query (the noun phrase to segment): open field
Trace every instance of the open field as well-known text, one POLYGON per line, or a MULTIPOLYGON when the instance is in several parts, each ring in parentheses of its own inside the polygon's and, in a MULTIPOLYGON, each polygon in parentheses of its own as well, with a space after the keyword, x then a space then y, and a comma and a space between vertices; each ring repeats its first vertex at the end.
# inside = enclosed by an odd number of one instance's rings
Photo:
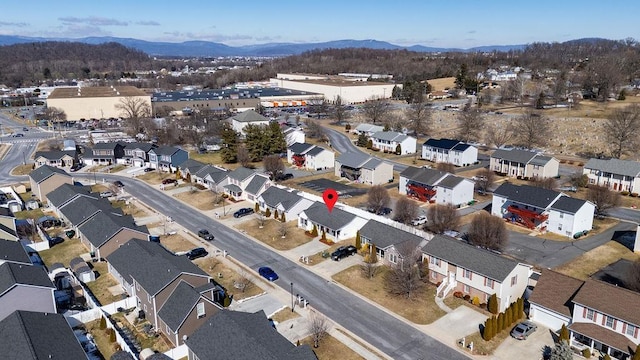
POLYGON ((254 296, 262 293, 264 291, 253 281, 255 276, 243 270, 239 273, 233 270, 217 258, 209 256, 210 257, 201 258, 194 260, 195 264, 208 274, 218 283, 226 289, 229 293, 233 295, 234 300, 237 300, 254 296), (234 283, 243 276, 244 276, 252 280, 251 284, 242 292, 234 287, 234 283))
POLYGON ((337 339, 327 334, 320 342, 318 348, 313 348, 313 339, 310 337, 300 340, 301 344, 306 344, 311 347, 319 360, 333 360, 337 359, 344 360, 358 360, 365 359, 337 339))
POLYGON ((118 285, 117 281, 113 277, 112 275, 108 273, 108 267, 106 262, 96 262, 90 264, 93 270, 96 274, 96 280, 86 284, 101 305, 106 305, 112 303, 121 299, 121 297, 113 295, 107 288, 118 285))
MULTIPOLYGON (((234 163, 228 164, 223 162, 221 157, 221 153, 219 151, 215 152, 209 152, 201 154, 196 151, 190 151, 189 154, 189 158, 208 164, 217 165, 228 169, 233 170, 241 166, 241 163, 234 163)), ((262 163, 260 162, 250 163, 254 167, 262 166, 262 163)))
POLYGON ((431 85, 433 91, 444 91, 445 89, 449 89, 455 87, 455 77, 444 77, 446 78, 441 78, 431 79, 427 80, 428 84, 431 85))
POLYGON ((446 314, 434 302, 436 287, 437 286, 427 283, 422 291, 415 293, 411 300, 404 297, 391 295, 385 290, 384 280, 385 274, 389 269, 385 266, 380 266, 377 274, 371 279, 367 279, 362 276, 360 265, 355 265, 331 277, 337 281, 358 293, 416 324, 429 324, 446 314))
POLYGON ((615 262, 620 259, 625 259, 633 261, 640 259, 640 255, 634 253, 623 245, 615 241, 609 241, 609 242, 581 255, 570 262, 563 265, 555 269, 557 271, 566 275, 574 277, 579 279, 584 280, 606 266, 615 262))
MULTIPOLYGON (((289 221, 285 223, 287 228, 287 233, 285 238, 282 238, 280 232, 281 222, 272 218, 265 220, 264 227, 260 228, 257 220, 253 219, 242 223, 236 226, 239 229, 245 232, 249 235, 265 244, 278 250, 289 250, 309 242, 313 239, 306 235, 303 230, 297 227, 297 221, 289 221)), ((255 218, 256 215, 249 215, 255 218)))
POLYGON ((194 192, 188 191, 183 192, 173 195, 175 197, 180 200, 185 202, 192 206, 196 207, 197 209, 205 211, 213 209, 220 206, 213 203, 217 196, 210 190, 195 190, 194 192))

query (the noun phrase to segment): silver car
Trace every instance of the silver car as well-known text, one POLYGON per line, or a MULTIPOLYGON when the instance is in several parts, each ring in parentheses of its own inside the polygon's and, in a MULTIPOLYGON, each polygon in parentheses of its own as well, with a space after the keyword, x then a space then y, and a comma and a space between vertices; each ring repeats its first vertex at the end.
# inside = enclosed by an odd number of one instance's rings
POLYGON ((516 325, 512 330, 510 334, 513 338, 520 340, 526 340, 527 337, 532 333, 536 331, 537 327, 538 326, 529 321, 525 321, 516 325))

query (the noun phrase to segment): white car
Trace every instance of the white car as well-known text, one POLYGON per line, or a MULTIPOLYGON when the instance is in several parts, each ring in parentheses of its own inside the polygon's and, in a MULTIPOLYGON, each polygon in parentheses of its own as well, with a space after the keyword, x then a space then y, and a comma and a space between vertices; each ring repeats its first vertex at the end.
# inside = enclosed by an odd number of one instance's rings
POLYGON ((100 195, 101 198, 108 198, 114 196, 113 192, 109 191, 103 191, 105 192, 101 192, 100 195))
POLYGON ((412 220, 411 223, 414 226, 422 225, 426 223, 427 221, 427 217, 423 215, 424 216, 419 216, 419 217, 412 220))

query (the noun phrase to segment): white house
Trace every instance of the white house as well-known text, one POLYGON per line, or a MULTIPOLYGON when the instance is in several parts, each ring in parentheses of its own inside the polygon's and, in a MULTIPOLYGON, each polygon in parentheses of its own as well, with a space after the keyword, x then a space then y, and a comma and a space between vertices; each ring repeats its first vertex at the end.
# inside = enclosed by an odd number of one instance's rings
POLYGON ((594 204, 588 201, 569 197, 562 193, 556 191, 524 185, 519 186, 508 183, 504 183, 494 191, 492 202, 492 215, 501 217, 524 226, 528 228, 551 232, 568 237, 572 237, 576 234, 591 230, 595 208, 594 204))
POLYGON ((338 177, 343 177, 356 182, 372 185, 386 184, 393 181, 393 165, 385 162, 377 158, 358 152, 347 152, 340 155, 335 161, 335 175, 338 177))
MULTIPOLYGON (((223 192, 237 200, 247 200, 255 202, 257 197, 267 188, 272 184, 267 175, 260 174, 251 169, 240 167, 232 171, 225 173, 225 177, 220 182, 216 184, 218 188, 222 188, 223 192)), ((207 180, 206 175, 204 180, 207 180)))
POLYGON ((504 149, 498 149, 490 156, 490 169, 494 171, 510 177, 535 178, 546 178, 559 176, 559 161, 554 158, 530 151, 515 149, 506 150, 504 149))
POLYGON ((335 241, 339 241, 355 237, 357 232, 368 220, 358 216, 350 212, 341 209, 337 206, 330 212, 324 203, 316 202, 298 215, 298 227, 311 232, 315 224, 319 237, 324 231, 327 238, 335 241))
POLYGON ((280 215, 284 212, 286 221, 296 220, 301 212, 314 204, 314 201, 310 200, 299 195, 296 190, 277 186, 272 186, 268 188, 257 197, 257 203, 259 204, 261 211, 266 211, 267 208, 273 213, 277 210, 280 215))
POLYGON ((192 180, 196 183, 204 185, 208 188, 218 192, 223 191, 222 188, 218 187, 228 175, 230 173, 226 169, 212 165, 206 165, 201 168, 192 176, 192 180))
POLYGON ((247 110, 243 112, 234 115, 228 119, 231 123, 233 129, 240 134, 244 134, 244 128, 249 125, 263 125, 268 126, 269 122, 269 119, 261 115, 253 110, 247 110))
POLYGON ((605 160, 592 158, 584 165, 583 174, 587 175, 589 184, 593 184, 607 187, 611 190, 616 191, 626 191, 630 193, 636 193, 640 192, 640 162, 625 160, 613 159, 605 160))
POLYGON ((480 303, 487 303, 492 294, 496 294, 499 302, 499 311, 503 311, 513 302, 522 297, 528 284, 528 279, 532 271, 532 267, 499 255, 487 250, 470 245, 462 241, 443 235, 436 235, 422 248, 423 254, 423 260, 429 264, 429 279, 433 284, 441 283, 435 295, 443 298, 457 290, 472 298, 477 297, 480 303))
POLYGON ((373 148, 385 152, 395 153, 399 145, 400 147, 400 155, 413 154, 416 152, 417 141, 416 138, 397 132, 386 131, 374 132, 370 137, 372 141, 373 148))
POLYGON ((447 139, 436 139, 430 138, 422 146, 422 159, 438 163, 449 163, 458 166, 467 166, 477 162, 478 150, 475 146, 457 140, 447 139))
POLYGON ((283 132, 287 146, 290 146, 296 143, 304 143, 306 139, 306 136, 304 132, 301 128, 287 127, 287 128, 283 130, 283 132))
POLYGON ((287 159, 289 163, 298 167, 313 170, 320 170, 330 168, 335 165, 335 156, 334 152, 315 145, 304 143, 296 143, 288 147, 287 152, 287 159))
POLYGON ((353 130, 357 135, 364 134, 368 137, 371 137, 374 133, 383 131, 384 127, 382 126, 364 123, 361 123, 353 130))
POLYGON ((407 195, 420 201, 427 202, 427 201, 442 204, 449 204, 454 206, 458 206, 466 204, 473 200, 474 188, 474 184, 471 180, 434 169, 413 167, 409 166, 400 173, 398 192, 403 195, 407 195))

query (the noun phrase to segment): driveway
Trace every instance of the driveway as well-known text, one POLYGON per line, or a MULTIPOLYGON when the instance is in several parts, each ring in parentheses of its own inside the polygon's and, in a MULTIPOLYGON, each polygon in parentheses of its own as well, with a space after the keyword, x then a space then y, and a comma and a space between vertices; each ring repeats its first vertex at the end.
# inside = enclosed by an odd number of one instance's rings
POLYGON ((434 322, 426 326, 426 327, 439 334, 438 336, 440 340, 452 346, 455 346, 459 340, 471 334, 477 333, 479 330, 479 325, 484 323, 487 318, 487 316, 467 306, 462 305, 452 311, 434 322), (442 330, 446 328, 446 332, 442 330))
POLYGON ((551 332, 548 328, 543 327, 538 324, 538 329, 525 340, 516 340, 510 336, 504 340, 494 353, 492 359, 506 360, 519 359, 542 359, 542 351, 545 346, 554 347, 554 341, 551 332))

